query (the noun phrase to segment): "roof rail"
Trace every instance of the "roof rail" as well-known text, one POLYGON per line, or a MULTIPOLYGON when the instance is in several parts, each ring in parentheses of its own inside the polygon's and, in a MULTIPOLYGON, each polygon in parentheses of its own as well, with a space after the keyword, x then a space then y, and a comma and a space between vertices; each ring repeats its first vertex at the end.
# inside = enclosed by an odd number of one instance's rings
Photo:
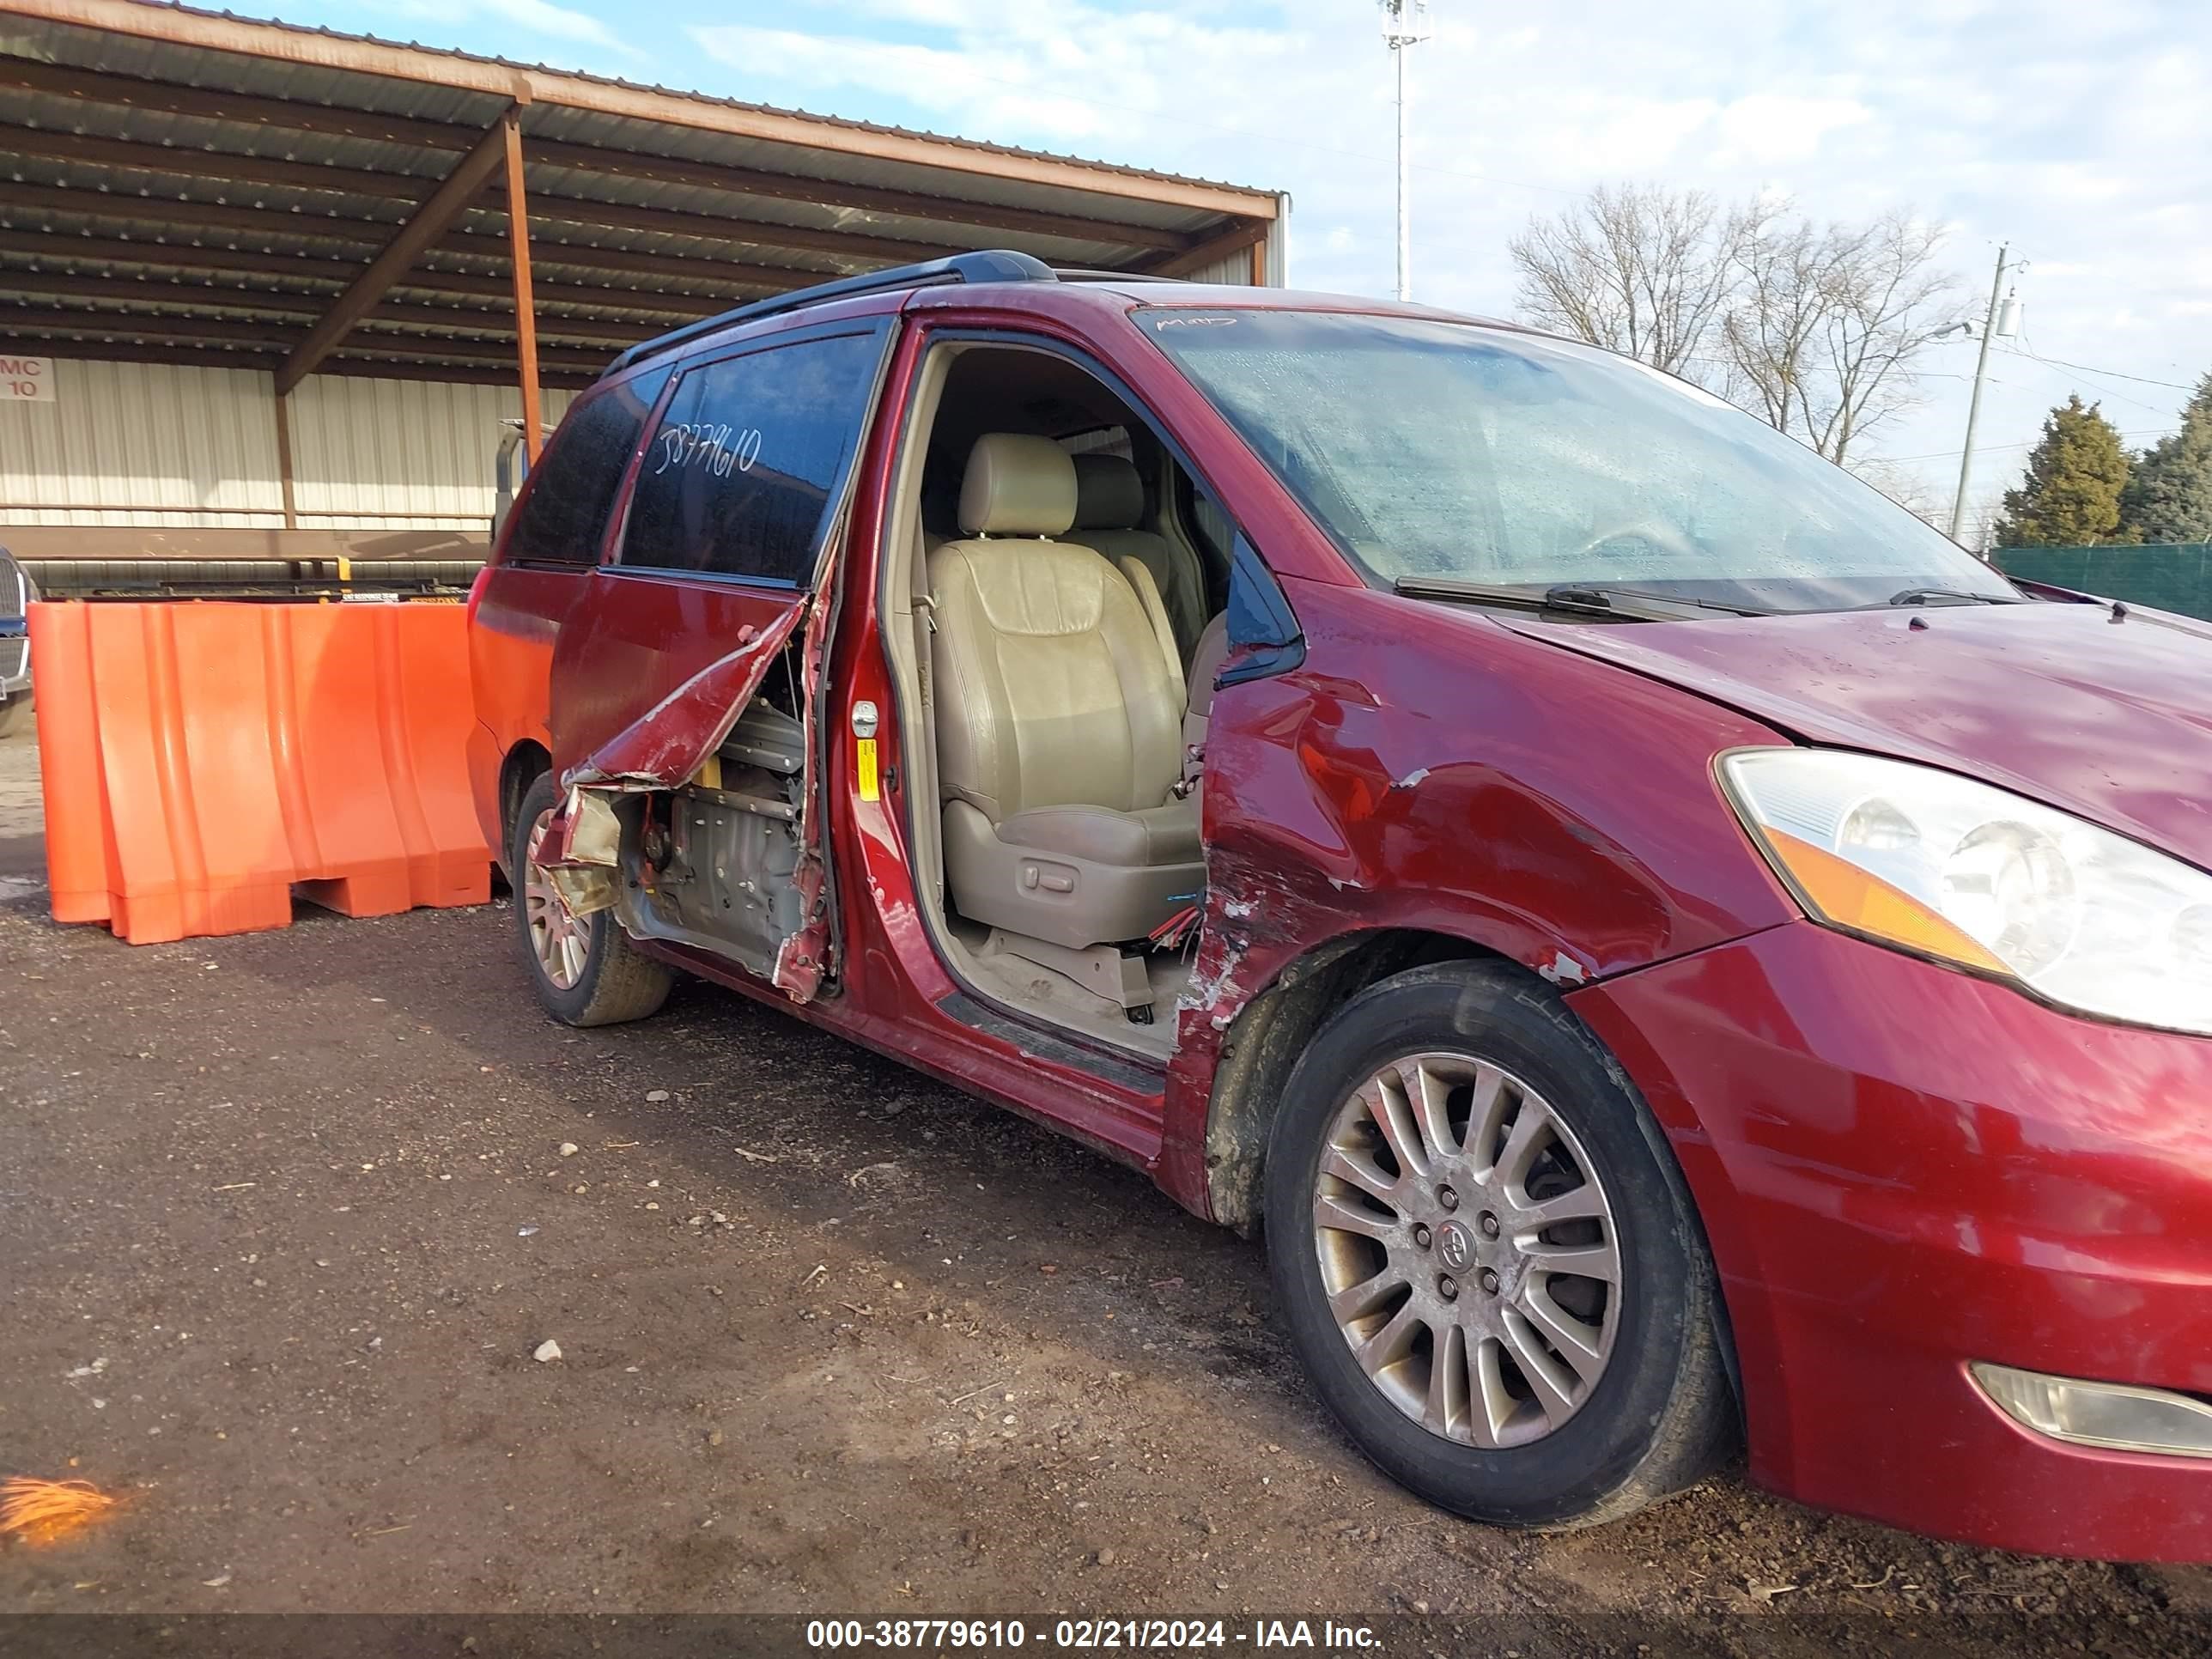
POLYGON ((732 325, 858 295, 903 288, 956 283, 1046 282, 1057 280, 1052 268, 1031 256, 1015 251, 996 250, 963 253, 829 282, 754 301, 657 336, 625 350, 601 374, 601 380, 732 325))
POLYGON ((1150 283, 1182 283, 1187 279, 1135 271, 1061 267, 1054 270, 1055 279, 1063 282, 1150 283))

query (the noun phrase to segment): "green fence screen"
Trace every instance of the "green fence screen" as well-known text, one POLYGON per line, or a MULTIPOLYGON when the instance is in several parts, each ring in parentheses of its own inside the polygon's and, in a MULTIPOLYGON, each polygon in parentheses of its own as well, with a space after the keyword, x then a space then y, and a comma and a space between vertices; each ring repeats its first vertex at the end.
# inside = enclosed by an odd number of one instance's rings
POLYGON ((1997 567, 2008 574, 2212 621, 2212 544, 2000 548, 1991 555, 1997 567))

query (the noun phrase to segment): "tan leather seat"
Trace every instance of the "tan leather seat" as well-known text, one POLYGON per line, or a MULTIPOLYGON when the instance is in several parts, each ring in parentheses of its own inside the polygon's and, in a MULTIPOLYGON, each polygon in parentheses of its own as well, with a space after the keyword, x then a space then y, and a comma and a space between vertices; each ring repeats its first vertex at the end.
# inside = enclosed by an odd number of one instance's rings
POLYGON ((1137 528, 1144 513, 1145 492, 1140 477, 1132 462, 1115 455, 1093 453, 1076 456, 1077 504, 1072 539, 1092 547, 1116 564, 1133 557, 1145 567, 1159 591, 1182 660, 1188 663, 1207 617, 1204 574, 1194 556, 1177 549, 1157 533, 1137 528))
POLYGON ((1181 769, 1184 688, 1132 582, 1098 551, 1062 540, 1074 516, 1077 483, 1069 456, 1048 439, 999 433, 978 439, 967 465, 959 513, 964 538, 943 544, 927 556, 935 631, 932 637, 946 877, 956 907, 969 919, 1073 949, 1142 938, 1200 892, 1204 878, 1196 802, 1174 796, 1181 769))

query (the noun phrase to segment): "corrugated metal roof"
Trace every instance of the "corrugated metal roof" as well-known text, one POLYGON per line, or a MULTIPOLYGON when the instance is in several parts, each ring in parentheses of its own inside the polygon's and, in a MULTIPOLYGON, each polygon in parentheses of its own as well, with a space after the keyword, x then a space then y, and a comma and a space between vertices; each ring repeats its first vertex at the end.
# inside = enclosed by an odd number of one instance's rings
MULTIPOLYGON (((708 107, 802 118, 829 127, 920 140, 982 154, 1059 163, 1121 177, 1273 194, 1221 181, 1055 153, 758 103, 561 67, 364 33, 357 34, 229 11, 191 7, 169 0, 137 0, 148 9, 244 24, 331 40, 388 47, 459 63, 556 76, 580 83, 681 100, 708 107)), ((453 88, 405 112, 444 119, 468 119, 466 100, 483 96, 453 88)), ((324 84, 303 86, 308 96, 325 95, 342 83, 340 71, 298 71, 324 79, 324 84)), ((120 72, 146 73, 116 64, 106 65, 120 72)), ((144 62, 156 61, 150 52, 144 62)))
MULTIPOLYGON (((684 319, 810 282, 962 250, 1006 246, 1069 267, 1141 270, 1167 263, 1233 271, 1249 258, 1237 228, 1273 216, 1273 198, 1234 186, 427 47, 138 0, 0 0, 0 166, 15 186, 0 193, 0 283, 20 305, 0 307, 0 325, 17 345, 46 339, 58 355, 137 344, 146 362, 281 364, 343 290, 505 119, 518 94, 541 356, 549 385, 579 384, 619 349, 684 319)), ((482 194, 461 205, 333 348, 329 370, 486 379, 512 370, 499 347, 514 338, 507 215, 495 167, 482 194)))

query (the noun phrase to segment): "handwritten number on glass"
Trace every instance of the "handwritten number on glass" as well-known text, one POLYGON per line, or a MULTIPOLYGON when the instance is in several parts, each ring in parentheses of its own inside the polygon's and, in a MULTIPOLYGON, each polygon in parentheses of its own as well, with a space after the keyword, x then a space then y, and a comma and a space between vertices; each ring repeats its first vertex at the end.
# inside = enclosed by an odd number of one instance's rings
POLYGON ((730 425, 698 422, 665 426, 657 441, 660 456, 653 476, 671 470, 696 466, 713 478, 728 477, 732 471, 749 472, 759 455, 763 434, 757 428, 734 428, 730 425))

